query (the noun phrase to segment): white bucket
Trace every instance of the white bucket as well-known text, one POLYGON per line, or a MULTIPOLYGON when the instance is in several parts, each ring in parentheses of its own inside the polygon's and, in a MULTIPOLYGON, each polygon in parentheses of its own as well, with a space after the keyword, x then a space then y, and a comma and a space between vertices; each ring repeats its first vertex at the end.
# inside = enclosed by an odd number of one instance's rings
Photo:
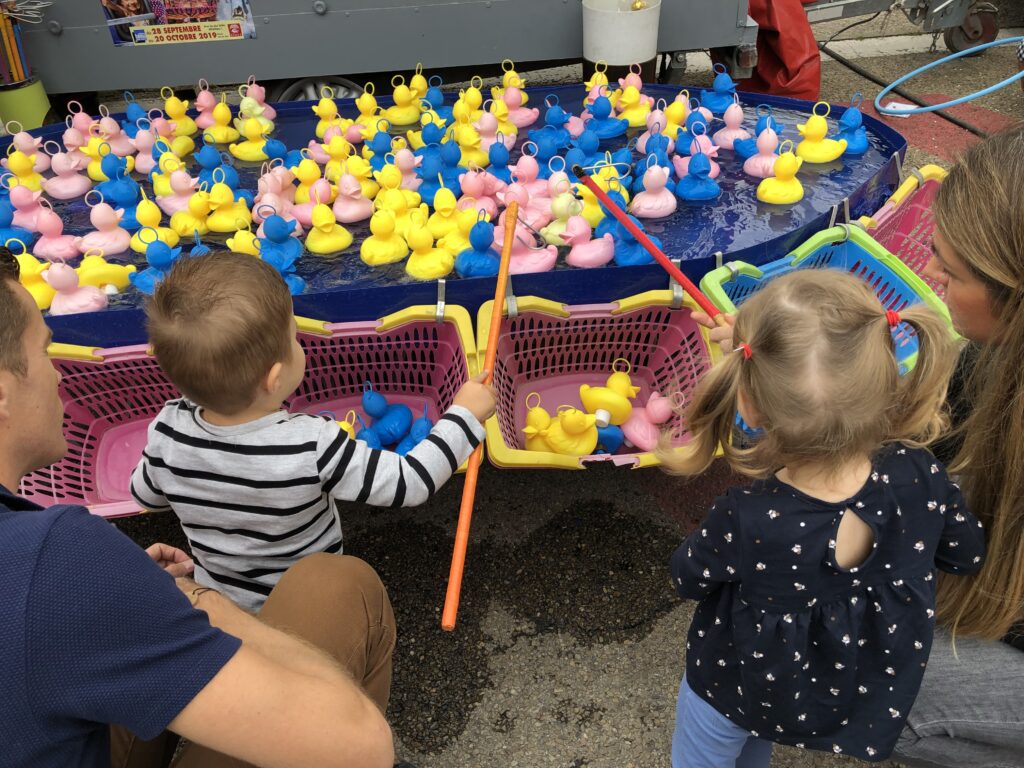
POLYGON ((652 60, 658 52, 658 37, 661 0, 644 0, 646 7, 640 10, 631 10, 632 0, 582 0, 583 26, 583 58, 591 62, 603 61, 612 66, 627 66, 652 60))

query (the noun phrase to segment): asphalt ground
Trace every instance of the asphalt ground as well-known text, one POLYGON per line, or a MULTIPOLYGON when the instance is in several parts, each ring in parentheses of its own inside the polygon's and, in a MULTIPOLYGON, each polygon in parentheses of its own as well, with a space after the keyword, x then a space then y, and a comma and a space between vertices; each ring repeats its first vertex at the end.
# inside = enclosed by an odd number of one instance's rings
MULTIPOLYGON (((667 559, 686 533, 696 526, 714 495, 735 481, 721 465, 688 482, 653 469, 635 471, 605 467, 581 472, 501 471, 487 465, 481 472, 457 629, 452 634, 441 631, 440 617, 463 479, 455 477, 427 506, 395 512, 348 505, 341 511, 347 552, 367 559, 388 585, 399 626, 390 717, 401 757, 423 768, 481 768, 494 765, 539 768, 663 768, 668 765, 676 692, 684 662, 683 646, 692 606, 675 598, 667 579, 667 559)), ((924 76, 911 87, 920 94, 963 95, 1018 71, 1011 48, 1002 48, 924 76)), ((913 117, 891 121, 912 140, 907 165, 950 162, 949 153, 934 145, 931 118, 913 117)), ((1024 94, 1014 86, 973 103, 971 115, 983 126, 1024 117, 1024 94)), ((823 65, 821 98, 841 104, 856 90, 872 99, 878 88, 831 61, 823 65)), ((147 515, 117 523, 143 545, 159 540, 183 544, 180 530, 169 515, 147 515)), ((802 768, 857 764, 844 757, 778 748, 772 766, 802 768)), ((873 59, 861 62, 888 81, 940 56, 943 52, 873 59)), ((552 80, 570 83, 579 71, 567 67, 552 80)))

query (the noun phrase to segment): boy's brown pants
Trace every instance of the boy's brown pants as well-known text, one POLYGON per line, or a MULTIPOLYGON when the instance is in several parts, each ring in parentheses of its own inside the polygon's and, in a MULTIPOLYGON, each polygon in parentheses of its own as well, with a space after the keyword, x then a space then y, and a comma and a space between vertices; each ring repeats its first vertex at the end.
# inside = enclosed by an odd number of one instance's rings
MULTIPOLYGON (((373 569, 363 561, 349 556, 317 554, 303 559, 284 574, 259 612, 258 617, 267 624, 301 638, 326 652, 350 673, 382 711, 386 711, 391 684, 392 658, 396 634, 395 620, 386 589, 373 569)), ((111 768, 166 768, 178 745, 178 737, 168 731, 151 741, 143 741, 121 727, 111 727, 111 768)), ((186 744, 174 762, 175 768, 245 768, 247 764, 197 745, 186 744)))

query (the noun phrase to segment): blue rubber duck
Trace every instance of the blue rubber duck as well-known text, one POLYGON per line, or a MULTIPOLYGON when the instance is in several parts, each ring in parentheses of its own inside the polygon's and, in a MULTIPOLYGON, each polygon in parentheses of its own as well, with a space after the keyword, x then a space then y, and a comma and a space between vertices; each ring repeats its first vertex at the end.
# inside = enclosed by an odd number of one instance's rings
POLYGON ((442 172, 445 186, 454 191, 457 195, 461 194, 461 188, 459 181, 466 170, 459 165, 462 154, 461 148, 453 139, 440 144, 440 154, 443 165, 442 172))
MULTIPOLYGON (((606 234, 616 235, 616 229, 618 222, 603 203, 599 201, 599 205, 605 216, 594 229, 593 235, 593 239, 600 239, 606 234)), ((612 189, 607 192, 608 196, 620 210, 627 210, 627 204, 625 198, 619 191, 612 189)))
POLYGON ((209 188, 219 181, 227 185, 235 194, 235 200, 242 199, 250 209, 254 203, 254 196, 251 191, 240 188, 241 182, 240 177, 231 160, 230 155, 223 153, 211 144, 205 144, 194 156, 201 168, 198 178, 201 184, 205 183, 209 188), (222 171, 223 176, 216 172, 222 171))
POLYGON ((357 420, 360 425, 360 429, 356 433, 355 438, 366 443, 369 448, 373 449, 382 450, 383 446, 380 438, 373 428, 366 425, 361 416, 357 415, 357 420))
POLYGON ((489 164, 487 171, 496 178, 507 184, 511 183, 511 171, 508 166, 510 159, 510 153, 508 149, 502 141, 495 141, 489 148, 488 152, 489 164))
POLYGON ((303 251, 303 245, 299 239, 292 236, 294 225, 277 214, 272 214, 264 219, 263 225, 264 237, 259 238, 261 258, 279 272, 287 285, 292 295, 299 295, 306 289, 306 283, 304 279, 295 274, 295 265, 303 251))
POLYGON ((597 454, 614 454, 621 448, 624 442, 625 438, 621 427, 610 424, 605 427, 597 426, 598 436, 598 447, 597 454))
MULTIPOLYGON (((435 196, 440 189, 445 186, 442 173, 443 165, 440 154, 435 152, 425 156, 422 164, 417 170, 417 174, 422 176, 423 181, 418 190, 421 200, 433 209, 435 196)), ((461 192, 453 190, 457 196, 461 192)))
POLYGON ((398 444, 409 432, 413 422, 411 409, 407 405, 401 404, 389 404, 384 396, 373 388, 371 383, 367 380, 364 384, 364 389, 362 397, 362 408, 373 420, 371 429, 379 438, 383 446, 398 444))
POLYGON ((633 168, 633 182, 630 190, 635 194, 645 191, 644 180, 644 175, 646 171, 652 164, 656 164, 669 170, 669 176, 666 182, 666 187, 669 191, 674 192, 676 180, 675 168, 666 153, 653 153, 649 152, 646 156, 638 159, 633 168))
POLYGON ((545 125, 543 128, 531 132, 531 139, 536 147, 535 157, 539 166, 538 173, 538 179, 548 179, 552 172, 549 164, 552 158, 558 155, 562 148, 557 130, 545 125))
POLYGON ((850 106, 844 111, 838 122, 838 132, 830 138, 846 140, 847 145, 843 155, 852 156, 864 155, 869 148, 869 143, 866 130, 863 125, 863 117, 859 107, 863 100, 862 95, 857 91, 851 100, 850 106))
MULTIPOLYGON (((572 147, 580 151, 582 162, 578 163, 585 167, 594 165, 602 159, 604 155, 600 150, 600 137, 587 126, 577 138, 572 141, 572 147)), ((571 163, 566 155, 567 164, 571 167, 571 163)))
POLYGON ((714 79, 711 91, 701 90, 701 105, 716 115, 721 115, 733 103, 736 90, 736 84, 729 75, 725 66, 717 62, 713 68, 716 75, 714 79))
POLYGON ((710 161, 706 154, 698 150, 690 159, 687 175, 676 183, 675 193, 682 199, 689 201, 703 201, 715 199, 719 196, 721 190, 717 182, 709 177, 711 169, 710 161))
POLYGON ((95 188, 114 209, 123 209, 124 212, 120 222, 120 227, 134 233, 141 227, 136 217, 136 208, 141 199, 141 186, 128 174, 127 161, 112 154, 107 154, 101 158, 101 169, 109 180, 98 184, 95 188))
POLYGON ((427 417, 427 406, 424 405, 423 412, 423 416, 415 420, 410 428, 409 433, 396 445, 395 452, 400 455, 404 456, 426 438, 430 433, 433 427, 433 422, 427 417))
POLYGON ((431 145, 439 145, 444 139, 445 129, 433 122, 429 122, 422 127, 421 137, 425 145, 414 151, 414 155, 419 156, 425 155, 431 145))
POLYGON ((547 136, 546 140, 555 142, 555 153, 570 146, 571 137, 565 126, 571 116, 559 104, 558 96, 551 94, 544 99, 547 106, 544 119, 545 125, 541 128, 528 131, 528 139, 540 144, 539 134, 548 129, 554 132, 554 137, 547 136))
MULTIPOLYGON (((450 124, 453 118, 452 107, 445 105, 444 95, 440 87, 444 83, 439 75, 434 75, 428 81, 429 87, 423 99, 428 102, 433 110, 446 124, 450 124)), ((426 142, 426 135, 423 140, 426 142)))
POLYGON ((157 284, 163 280, 173 265, 180 256, 182 251, 181 247, 171 248, 165 243, 157 239, 149 243, 146 250, 146 259, 149 266, 140 272, 130 273, 128 277, 132 285, 141 292, 147 295, 152 295, 157 284))
POLYGON ((13 227, 14 210, 8 196, 0 198, 0 243, 6 244, 10 251, 15 254, 21 254, 25 249, 22 244, 30 248, 37 238, 38 234, 21 227, 13 227), (9 242, 15 240, 21 242, 9 242))
POLYGON ((493 277, 498 274, 500 262, 499 255, 493 250, 494 234, 494 225, 485 220, 480 220, 472 227, 469 234, 470 247, 460 252, 455 261, 455 269, 461 277, 493 277))
POLYGON ((377 132, 365 145, 373 154, 369 159, 369 163, 374 171, 380 171, 387 163, 386 157, 392 150, 392 136, 385 130, 377 132))
POLYGON ((135 138, 139 130, 138 121, 145 118, 148 119, 146 111, 136 100, 133 94, 129 91, 124 91, 124 98, 126 103, 125 118, 121 120, 121 126, 125 135, 132 139, 135 138))
MULTIPOLYGON (((654 258, 633 236, 621 223, 616 220, 613 234, 615 239, 614 262, 620 266, 633 266, 654 263, 654 258)), ((643 232, 643 227, 638 219, 630 214, 629 220, 643 232)), ((660 239, 650 236, 650 240, 660 249, 662 245, 660 239)))
MULTIPOLYGON (((761 104, 756 108, 759 116, 755 126, 754 134, 751 138, 736 140, 732 149, 740 159, 745 160, 758 154, 756 139, 769 125, 779 135, 785 127, 777 121, 770 106, 761 104)), ((777 147, 776 154, 780 153, 777 147)))
POLYGON ((607 96, 602 95, 595 98, 589 109, 592 118, 587 124, 588 128, 596 133, 601 140, 605 141, 622 136, 627 132, 629 125, 628 120, 612 117, 612 105, 607 96))

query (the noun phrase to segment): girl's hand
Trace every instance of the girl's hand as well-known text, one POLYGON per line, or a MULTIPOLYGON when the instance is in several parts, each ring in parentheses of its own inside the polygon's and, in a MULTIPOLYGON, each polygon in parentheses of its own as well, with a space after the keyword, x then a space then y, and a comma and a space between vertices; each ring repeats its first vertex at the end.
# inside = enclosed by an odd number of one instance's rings
POLYGON ((695 322, 708 329, 711 341, 719 343, 723 353, 730 353, 734 350, 733 339, 733 327, 735 323, 735 315, 722 313, 721 317, 724 319, 725 323, 721 325, 717 324, 709 315, 700 311, 694 311, 691 315, 695 322))

